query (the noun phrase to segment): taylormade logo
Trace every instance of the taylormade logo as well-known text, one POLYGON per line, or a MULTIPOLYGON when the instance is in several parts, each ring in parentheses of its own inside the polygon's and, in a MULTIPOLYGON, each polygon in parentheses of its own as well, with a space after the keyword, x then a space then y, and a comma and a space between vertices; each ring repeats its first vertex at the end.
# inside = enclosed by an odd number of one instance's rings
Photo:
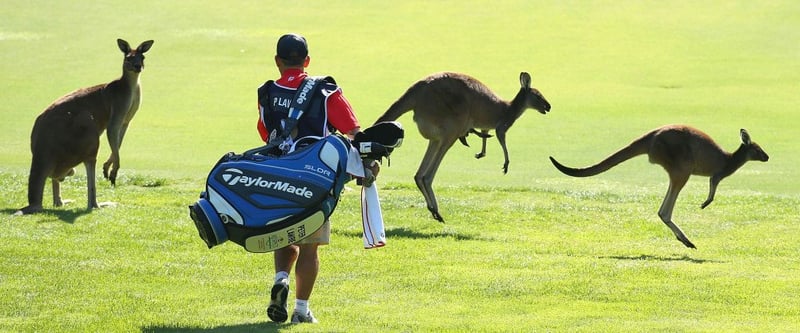
POLYGON ((296 102, 299 104, 303 104, 308 97, 308 93, 312 91, 314 86, 315 86, 315 81, 312 80, 308 82, 310 83, 304 84, 301 88, 301 90, 298 95, 296 102))
POLYGON ((256 178, 245 175, 241 170, 234 168, 230 168, 223 171, 222 178, 227 184, 233 186, 238 184, 247 187, 252 187, 252 186, 280 191, 306 198, 312 198, 313 192, 305 187, 301 187, 299 188, 287 182, 281 181, 271 181, 260 176, 256 178))

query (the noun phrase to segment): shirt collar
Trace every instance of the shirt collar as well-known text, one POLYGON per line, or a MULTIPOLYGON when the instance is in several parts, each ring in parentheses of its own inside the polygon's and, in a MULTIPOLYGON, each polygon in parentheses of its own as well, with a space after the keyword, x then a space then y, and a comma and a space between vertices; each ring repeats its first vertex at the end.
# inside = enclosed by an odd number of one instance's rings
POLYGON ((282 74, 280 79, 278 81, 279 84, 288 86, 293 87, 299 86, 302 81, 307 75, 303 69, 290 68, 285 70, 282 74))

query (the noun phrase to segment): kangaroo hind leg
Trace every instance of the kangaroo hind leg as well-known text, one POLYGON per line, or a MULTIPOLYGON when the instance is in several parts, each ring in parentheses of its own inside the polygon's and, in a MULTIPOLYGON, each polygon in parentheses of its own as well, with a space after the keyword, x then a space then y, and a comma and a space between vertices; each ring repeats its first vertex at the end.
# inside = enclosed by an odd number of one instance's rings
POLYGON ((95 173, 96 161, 95 159, 91 159, 84 162, 85 167, 87 176, 87 210, 91 210, 94 208, 99 208, 96 197, 96 178, 95 173))
POLYGON ((688 180, 690 175, 690 172, 670 172, 670 184, 666 195, 658 212, 658 214, 662 221, 670 228, 680 242, 690 248, 696 248, 694 244, 687 238, 683 232, 672 220, 672 215, 675 203, 678 195, 688 180))
POLYGON ((444 221, 438 210, 438 204, 434 193, 432 189, 432 183, 439 166, 445 154, 455 141, 455 139, 447 142, 440 140, 430 140, 425 154, 418 170, 414 177, 416 183, 425 198, 428 210, 430 211, 434 219, 440 222, 444 221))

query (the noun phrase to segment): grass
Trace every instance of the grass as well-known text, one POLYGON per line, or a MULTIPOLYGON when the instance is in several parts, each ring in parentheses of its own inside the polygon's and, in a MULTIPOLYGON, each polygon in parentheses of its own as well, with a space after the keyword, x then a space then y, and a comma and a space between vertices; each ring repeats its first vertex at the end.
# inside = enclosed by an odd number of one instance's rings
MULTIPOLYGON (((70 331, 157 332, 342 331, 537 331, 790 332, 800 330, 800 266, 796 259, 800 193, 795 150, 800 69, 797 62, 800 7, 792 2, 525 2, 456 1, 384 3, 340 1, 290 3, 247 1, 128 2, 97 1, 92 5, 14 0, 3 2, 8 14, 0 24, 0 140, 0 331, 15 332, 70 331), (266 320, 267 289, 272 276, 272 256, 247 253, 232 243, 206 250, 188 217, 187 205, 195 201, 210 167, 224 152, 245 150, 259 144, 255 129, 254 88, 276 75, 271 59, 276 37, 287 31, 301 32, 310 39, 313 73, 335 75, 365 125, 371 122, 414 81, 436 70, 462 71, 479 78, 506 99, 516 93, 519 71, 531 71, 534 83, 554 106, 550 115, 527 113, 508 133, 511 162, 508 175, 501 175, 502 153, 492 141, 486 159, 474 160, 477 139, 471 148, 454 146, 433 183, 446 224, 431 219, 411 178, 426 147, 409 115, 402 118, 408 136, 380 175, 381 196, 389 244, 377 250, 362 250, 356 184, 345 192, 334 219, 332 244, 322 250, 323 268, 311 303, 321 325, 275 325, 266 320), (154 38, 142 78, 144 101, 124 143, 118 187, 99 179, 98 200, 117 202, 118 206, 85 212, 85 172, 81 169, 61 187, 64 197, 76 200, 65 207, 51 208, 46 187, 45 213, 17 218, 9 215, 25 205, 30 131, 34 117, 59 96, 76 88, 111 80, 120 74, 120 55, 113 40, 120 37, 134 44, 154 38), (673 217, 699 249, 685 249, 655 215, 666 188, 666 174, 640 157, 601 175, 587 179, 566 178, 549 165, 547 155, 573 166, 593 163, 650 129, 666 123, 689 123, 706 131, 729 151, 738 145, 738 128, 745 128, 771 156, 769 163, 750 163, 721 183, 715 202, 705 209, 698 209, 707 192, 707 178, 692 178, 679 198, 673 217)), ((108 156, 107 144, 102 142, 99 160, 108 156)))
MULTIPOLYGON (((654 216, 658 195, 578 192, 551 189, 442 186, 439 191, 452 222, 441 225, 426 216, 416 190, 409 185, 389 183, 382 188, 383 208, 387 216, 389 245, 381 250, 361 250, 355 190, 345 192, 334 223, 333 245, 324 248, 324 270, 313 302, 326 331, 360 331, 375 328, 392 331, 490 331, 543 330, 595 331, 599 330, 692 331, 790 331, 796 328, 798 283, 794 255, 799 249, 795 237, 799 228, 786 216, 797 215, 797 200, 750 194, 725 195, 700 215, 696 205, 679 204, 685 230, 701 249, 695 251, 684 248, 654 216), (766 203, 772 212, 763 212, 766 203)), ((187 181, 155 187, 123 185, 113 191, 121 205, 87 214, 80 208, 61 209, 30 217, 7 219, 4 223, 2 293, 13 297, 3 298, 6 328, 12 330, 204 331, 303 330, 266 323, 263 313, 271 265, 269 256, 249 254, 230 244, 209 250, 204 249, 185 213, 185 205, 196 192, 187 181), (125 197, 142 198, 133 203, 125 197)), ((80 194, 78 178, 71 184, 73 198, 80 194)), ((685 201, 702 202, 702 195, 689 195, 685 201)), ((24 184, 18 179, 3 187, 18 187, 24 184)))

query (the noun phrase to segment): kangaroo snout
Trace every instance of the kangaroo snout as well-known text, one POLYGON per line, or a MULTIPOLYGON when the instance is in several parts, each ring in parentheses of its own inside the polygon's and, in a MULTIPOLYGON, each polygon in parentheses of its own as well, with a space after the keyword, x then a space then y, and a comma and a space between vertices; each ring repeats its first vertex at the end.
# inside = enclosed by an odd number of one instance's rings
POLYGON ((546 115, 551 109, 550 104, 547 104, 542 107, 543 108, 537 109, 536 109, 538 112, 544 115, 546 115))
POLYGON ((539 99, 539 100, 535 102, 533 108, 537 110, 540 114, 545 114, 551 110, 551 104, 541 95, 542 94, 537 91, 536 92, 539 99))

